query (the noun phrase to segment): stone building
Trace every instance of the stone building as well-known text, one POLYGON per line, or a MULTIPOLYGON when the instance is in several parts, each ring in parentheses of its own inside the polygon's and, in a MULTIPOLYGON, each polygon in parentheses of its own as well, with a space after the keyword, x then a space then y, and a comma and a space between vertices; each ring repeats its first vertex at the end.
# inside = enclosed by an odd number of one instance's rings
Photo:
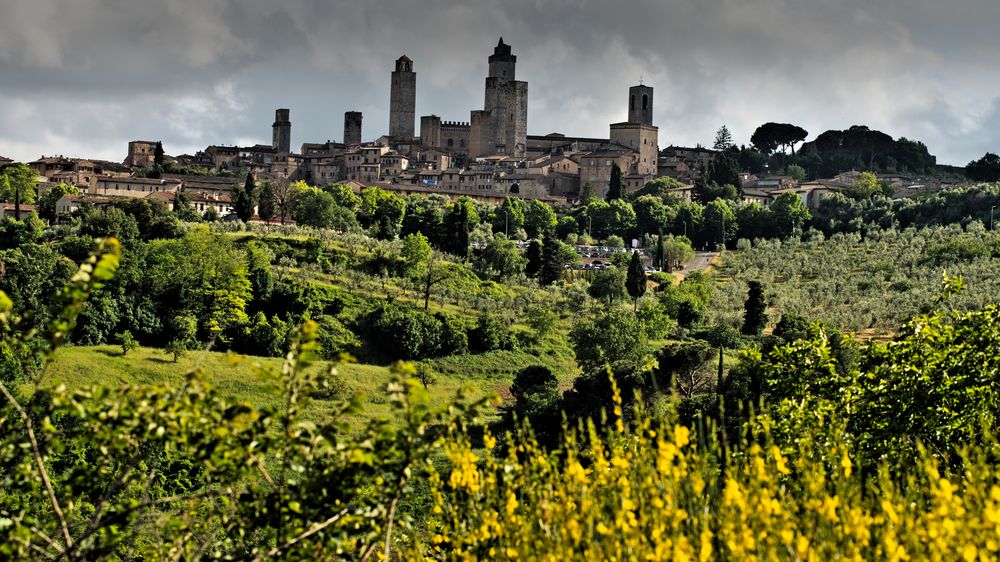
POLYGON ((396 61, 395 68, 391 75, 390 102, 389 136, 396 140, 408 140, 414 138, 415 105, 416 93, 416 74, 412 68, 412 61, 404 54, 396 61))
POLYGON ((277 109, 276 114, 275 121, 272 126, 273 131, 272 138, 272 147, 278 153, 289 153, 291 145, 291 125, 289 116, 290 112, 289 109, 277 109))
POLYGON ((135 140, 128 143, 128 154, 125 164, 132 167, 137 167, 141 168, 150 166, 154 163, 155 155, 156 142, 150 141, 135 140))
POLYGON ((648 86, 640 85, 629 88, 628 108, 629 121, 610 125, 610 139, 613 143, 633 149, 638 153, 634 170, 627 170, 623 168, 624 172, 647 177, 651 179, 657 175, 658 155, 658 128, 652 125, 653 95, 653 88, 648 86))
POLYGON ((442 123, 440 118, 436 115, 429 115, 427 116, 422 116, 420 120, 420 143, 427 147, 441 148, 441 127, 442 123))
POLYGON ((362 120, 363 116, 361 112, 357 111, 347 111, 344 117, 344 130, 343 141, 344 145, 351 146, 360 145, 362 141, 362 120))
POLYGON ((492 55, 488 58, 489 70, 486 80, 484 109, 472 111, 470 118, 470 153, 472 157, 500 154, 516 157, 524 157, 527 144, 527 116, 528 86, 526 81, 516 81, 516 56, 512 54, 511 48, 500 39, 492 55))

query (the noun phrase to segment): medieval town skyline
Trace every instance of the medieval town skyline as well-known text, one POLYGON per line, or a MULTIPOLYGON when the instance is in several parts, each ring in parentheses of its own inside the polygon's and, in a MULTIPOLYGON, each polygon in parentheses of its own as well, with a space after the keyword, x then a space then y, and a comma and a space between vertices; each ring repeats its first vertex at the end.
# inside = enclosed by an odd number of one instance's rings
POLYGON ((660 128, 660 146, 708 144, 719 125, 728 124, 738 142, 747 142, 754 127, 766 121, 792 122, 807 128, 811 138, 824 130, 862 124, 925 142, 942 163, 961 164, 1000 144, 1000 76, 987 70, 1000 42, 992 32, 1000 11, 993 3, 963 0, 964 10, 950 10, 928 3, 872 2, 852 0, 827 8, 816 2, 759 1, 736 5, 705 6, 692 2, 629 2, 617 10, 589 2, 483 3, 471 6, 444 2, 378 8, 347 3, 320 4, 307 0, 291 3, 172 0, 113 7, 101 0, 79 2, 12 0, 0 30, 0 143, 6 155, 29 161, 45 153, 120 159, 122 142, 138 138, 162 139, 172 152, 191 152, 210 144, 249 145, 268 142, 266 124, 276 107, 289 107, 296 126, 291 145, 340 139, 345 111, 358 110, 364 114, 364 140, 389 132, 389 76, 400 54, 410 57, 418 74, 415 116, 434 114, 447 121, 468 121, 468 111, 482 106, 485 60, 501 35, 518 55, 518 78, 529 82, 528 135, 559 133, 584 137, 606 137, 607 124, 625 120, 624 90, 642 79, 658 90, 654 121, 660 128), (34 25, 57 13, 43 34, 34 25))

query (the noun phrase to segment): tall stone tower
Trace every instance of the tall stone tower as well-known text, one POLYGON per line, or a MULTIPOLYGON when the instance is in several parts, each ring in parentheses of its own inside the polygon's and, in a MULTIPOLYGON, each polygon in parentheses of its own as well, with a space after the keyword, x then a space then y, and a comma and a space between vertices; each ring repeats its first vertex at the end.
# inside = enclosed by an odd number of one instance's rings
POLYGON ((421 116, 420 141, 423 145, 436 148, 441 146, 441 118, 436 115, 421 116))
POLYGON ((649 86, 640 85, 630 87, 629 92, 629 114, 628 122, 633 123, 639 123, 647 125, 652 125, 653 117, 653 88, 649 86))
POLYGON ((658 154, 658 128, 652 124, 653 88, 645 85, 640 85, 629 88, 628 111, 628 122, 610 124, 610 140, 614 143, 636 150, 638 157, 633 168, 625 172, 629 174, 636 174, 652 179, 657 174, 658 154))
POLYGON ((272 142, 272 147, 279 153, 289 153, 291 144, 291 126, 289 114, 289 109, 276 109, 275 121, 272 126, 273 131, 272 142))
POLYGON ((344 117, 344 131, 343 140, 344 144, 349 146, 356 145, 360 145, 362 141, 362 112, 356 111, 347 111, 344 117))
POLYGON ((478 156, 499 153, 514 157, 524 157, 526 148, 527 126, 527 82, 515 80, 516 56, 512 54, 511 47, 501 39, 489 59, 489 73, 486 79, 484 110, 471 112, 471 156, 478 156))
POLYGON ((408 140, 414 138, 416 85, 416 74, 412 68, 412 61, 404 55, 396 60, 395 69, 391 75, 390 106, 390 122, 389 135, 397 140, 408 140))

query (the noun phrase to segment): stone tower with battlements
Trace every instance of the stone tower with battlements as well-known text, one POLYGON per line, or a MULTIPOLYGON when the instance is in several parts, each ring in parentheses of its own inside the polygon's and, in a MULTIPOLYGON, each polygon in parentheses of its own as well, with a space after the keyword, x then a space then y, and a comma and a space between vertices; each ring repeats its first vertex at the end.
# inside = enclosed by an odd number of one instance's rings
POLYGON ((289 153, 291 145, 291 134, 290 111, 284 108, 276 110, 275 121, 272 126, 273 133, 272 138, 272 146, 275 151, 279 153, 289 153))
POLYGON ((486 80, 484 109, 471 112, 470 155, 474 157, 495 154, 503 154, 514 157, 524 157, 526 148, 527 130, 527 82, 516 80, 516 56, 512 54, 511 47, 500 39, 493 53, 488 59, 489 71, 486 80))
POLYGON ((395 62, 395 69, 391 75, 390 102, 389 136, 396 140, 409 140, 414 138, 416 85, 416 74, 412 69, 413 62, 404 54, 395 62))
POLYGON ((344 128, 343 141, 346 146, 360 145, 362 141, 362 120, 363 116, 361 112, 357 111, 347 111, 344 117, 344 128))

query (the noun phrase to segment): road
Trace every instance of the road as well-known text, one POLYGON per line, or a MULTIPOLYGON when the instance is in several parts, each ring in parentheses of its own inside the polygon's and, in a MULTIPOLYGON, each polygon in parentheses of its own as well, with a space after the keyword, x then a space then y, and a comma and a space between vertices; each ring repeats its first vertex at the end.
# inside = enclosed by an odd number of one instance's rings
POLYGON ((717 252, 696 252, 692 259, 684 263, 682 268, 674 272, 679 274, 683 277, 694 271, 702 270, 708 267, 713 259, 720 254, 717 252))

